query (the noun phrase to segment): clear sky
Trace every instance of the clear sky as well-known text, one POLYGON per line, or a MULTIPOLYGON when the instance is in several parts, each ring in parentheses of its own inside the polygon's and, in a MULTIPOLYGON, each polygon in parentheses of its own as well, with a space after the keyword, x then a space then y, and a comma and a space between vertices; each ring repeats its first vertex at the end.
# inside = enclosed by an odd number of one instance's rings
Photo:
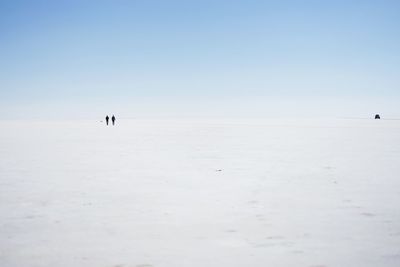
POLYGON ((381 112, 385 117, 400 118, 400 1, 378 0, 285 1, 237 0, 170 1, 136 0, 124 1, 80 0, 50 1, 32 0, 0 0, 0 110, 3 119, 12 118, 97 118, 111 112, 121 117, 175 116, 207 116, 257 117, 302 116, 368 117, 381 112))

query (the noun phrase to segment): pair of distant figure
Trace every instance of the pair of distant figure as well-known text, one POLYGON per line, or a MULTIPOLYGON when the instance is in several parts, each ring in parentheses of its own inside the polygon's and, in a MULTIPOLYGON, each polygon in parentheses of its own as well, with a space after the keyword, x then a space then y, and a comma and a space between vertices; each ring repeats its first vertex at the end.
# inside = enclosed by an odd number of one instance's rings
MULTIPOLYGON (((111 117, 112 125, 115 125, 115 121, 116 119, 114 115, 111 117)), ((106 119, 106 125, 110 124, 109 123, 109 116, 107 115, 105 119, 106 119)))

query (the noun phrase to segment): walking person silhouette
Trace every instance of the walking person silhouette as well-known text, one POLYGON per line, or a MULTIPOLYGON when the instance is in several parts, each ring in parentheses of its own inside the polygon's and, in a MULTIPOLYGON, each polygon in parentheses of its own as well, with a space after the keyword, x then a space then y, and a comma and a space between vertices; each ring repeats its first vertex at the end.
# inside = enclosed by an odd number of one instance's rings
POLYGON ((115 121, 116 119, 114 115, 113 115, 111 119, 112 120, 112 124, 115 125, 115 121))
POLYGON ((109 123, 109 116, 107 115, 105 119, 106 119, 106 125, 110 124, 109 123))

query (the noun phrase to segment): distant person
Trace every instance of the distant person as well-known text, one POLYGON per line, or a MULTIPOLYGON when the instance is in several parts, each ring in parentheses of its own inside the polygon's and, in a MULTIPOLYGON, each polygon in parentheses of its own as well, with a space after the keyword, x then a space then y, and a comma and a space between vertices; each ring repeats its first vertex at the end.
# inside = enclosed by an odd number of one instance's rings
POLYGON ((115 121, 116 119, 114 115, 113 115, 111 119, 112 119, 112 124, 115 125, 115 121))
POLYGON ((375 117, 375 119, 380 119, 380 115, 378 114, 376 114, 375 117))
POLYGON ((106 119, 106 125, 110 124, 109 123, 109 116, 107 115, 105 119, 106 119))

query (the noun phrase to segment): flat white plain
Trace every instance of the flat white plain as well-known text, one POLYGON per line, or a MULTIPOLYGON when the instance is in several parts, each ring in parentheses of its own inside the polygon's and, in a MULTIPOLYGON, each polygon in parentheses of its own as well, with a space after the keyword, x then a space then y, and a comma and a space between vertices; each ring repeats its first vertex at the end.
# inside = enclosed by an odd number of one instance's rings
POLYGON ((246 121, 166 120, 118 120, 115 127, 89 121, 61 122, 6 121, 1 123, 0 140, 0 267, 35 266, 157 267, 270 266, 400 266, 400 121, 348 119, 326 120, 289 120, 267 119, 246 121))

